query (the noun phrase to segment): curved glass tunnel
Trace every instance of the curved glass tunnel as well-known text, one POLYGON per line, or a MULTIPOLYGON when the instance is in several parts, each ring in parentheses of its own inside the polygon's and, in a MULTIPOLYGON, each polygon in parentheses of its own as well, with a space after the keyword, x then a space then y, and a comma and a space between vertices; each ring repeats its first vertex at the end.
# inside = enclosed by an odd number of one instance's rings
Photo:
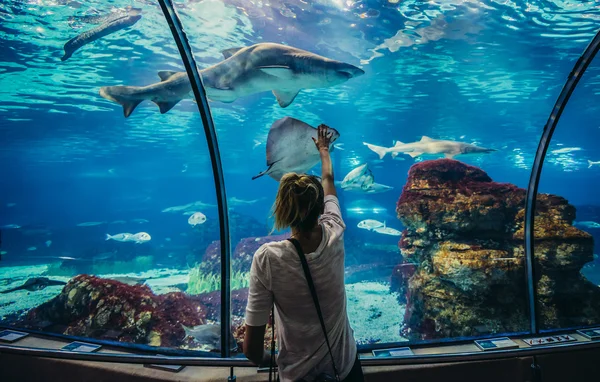
MULTIPOLYGON (((523 231, 525 190, 544 123, 570 71, 596 30, 600 10, 590 2, 579 3, 471 2, 294 2, 263 4, 235 0, 174 3, 201 74, 218 140, 207 143, 198 106, 192 100, 190 80, 158 2, 4 2, 0 5, 2 54, 0 61, 1 136, 0 223, 2 230, 0 284, 0 325, 162 352, 216 356, 223 354, 220 339, 224 330, 230 330, 229 352, 240 350, 250 264, 254 252, 264 243, 284 238, 287 232, 271 232, 270 208, 279 184, 268 175, 252 178, 267 169, 267 137, 274 122, 289 116, 315 126, 323 122, 340 131, 333 153, 335 176, 341 181, 350 171, 366 163, 374 183, 340 186, 339 196, 346 224, 346 288, 350 320, 362 349, 530 333, 523 231), (303 66, 303 60, 290 61, 288 67, 249 69, 237 49, 257 44, 265 50, 253 54, 276 61, 285 49, 264 43, 283 44, 341 62, 337 67, 303 66), (229 237, 221 238, 218 195, 210 152, 218 143, 227 199, 229 237), (221 325, 221 268, 223 240, 229 240, 231 308, 227 322, 221 325), (234 82, 242 77, 254 78, 249 83, 234 82), (268 84, 282 86, 271 95, 268 84)), ((542 273, 535 276, 540 331, 600 325, 595 297, 599 292, 593 236, 600 223, 596 216, 594 146, 598 64, 592 63, 567 107, 551 143, 539 189, 537 204, 535 250, 542 273)), ((319 174, 318 165, 305 170, 319 174)))

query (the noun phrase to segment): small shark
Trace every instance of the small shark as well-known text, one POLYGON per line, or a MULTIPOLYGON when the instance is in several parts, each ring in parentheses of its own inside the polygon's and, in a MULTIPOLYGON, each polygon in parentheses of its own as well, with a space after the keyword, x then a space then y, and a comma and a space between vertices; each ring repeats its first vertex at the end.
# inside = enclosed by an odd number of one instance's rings
POLYGON ((368 164, 364 164, 359 166, 350 171, 344 178, 341 183, 341 188, 344 189, 352 187, 356 187, 361 188, 365 190, 369 188, 374 182, 374 177, 371 171, 368 167, 368 164))
POLYGON ((600 165, 600 161, 594 161, 588 160, 588 168, 590 168, 595 165, 600 165))
POLYGON ((574 221, 573 224, 574 226, 578 226, 587 228, 596 229, 600 228, 600 223, 598 223, 594 221, 574 221))
POLYGON ((379 155, 380 160, 384 158, 387 153, 391 153, 394 158, 400 153, 404 153, 409 155, 414 158, 423 154, 444 154, 446 158, 452 158, 457 155, 464 154, 489 153, 497 150, 491 149, 479 147, 472 144, 447 140, 441 140, 433 139, 424 135, 420 141, 410 143, 396 142, 395 146, 389 148, 378 146, 363 142, 367 147, 379 155))
POLYGON ((17 287, 2 291, 0 293, 4 294, 20 290, 36 291, 44 289, 49 286, 66 285, 66 282, 54 280, 51 280, 45 277, 34 277, 36 278, 31 278, 26 281, 23 285, 17 287))
POLYGON ((141 19, 141 10, 135 8, 134 10, 120 17, 109 19, 104 23, 97 27, 82 33, 67 42, 64 46, 65 55, 60 60, 65 61, 70 58, 75 51, 87 44, 113 33, 131 26, 141 19))
MULTIPOLYGON (((350 64, 334 60, 294 47, 273 43, 260 43, 247 47, 226 49, 222 53, 225 59, 219 63, 200 71, 203 83, 208 99, 228 103, 233 102, 239 98, 266 91, 272 91, 281 107, 285 108, 291 104, 301 89, 311 89, 328 87, 342 84, 350 79, 364 74, 363 70, 350 64)), ((132 86, 109 86, 100 88, 100 95, 104 98, 123 105, 125 118, 130 115, 138 104, 144 100, 150 100, 157 104, 161 113, 166 113, 184 98, 188 98, 191 91, 191 85, 186 72, 158 71, 161 82, 142 87, 132 86)))

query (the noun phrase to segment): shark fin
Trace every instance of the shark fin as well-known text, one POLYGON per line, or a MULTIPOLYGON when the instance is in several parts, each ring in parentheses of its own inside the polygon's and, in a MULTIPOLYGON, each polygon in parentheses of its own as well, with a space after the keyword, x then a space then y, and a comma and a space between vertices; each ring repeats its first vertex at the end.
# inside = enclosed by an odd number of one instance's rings
POLYGON ((240 47, 235 47, 237 48, 232 48, 226 49, 222 51, 221 52, 224 58, 227 59, 229 58, 243 48, 240 47))
POLYGON ((280 66, 274 65, 272 66, 261 66, 257 68, 263 72, 263 73, 283 79, 287 80, 293 78, 294 74, 293 70, 288 66, 280 66))
POLYGON ((131 99, 127 96, 134 93, 137 87, 121 86, 107 86, 105 87, 101 87, 99 91, 100 96, 106 99, 117 103, 123 106, 124 114, 126 118, 130 116, 134 109, 140 104, 143 99, 131 99))
POLYGON ((388 149, 387 148, 363 142, 363 144, 367 146, 370 150, 374 151, 375 153, 379 155, 379 159, 383 159, 387 153, 388 151, 388 149))
POLYGON ((285 91, 277 90, 273 90, 272 92, 276 98, 278 103, 280 107, 284 108, 290 105, 294 100, 298 94, 300 90, 285 91))
POLYGON ((453 159, 455 155, 456 154, 446 153, 445 156, 445 158, 449 159, 453 159))
POLYGON ((399 153, 397 152, 392 152, 391 154, 392 158, 396 158, 397 157, 399 153))
POLYGON ((167 112, 173 108, 180 100, 177 100, 168 102, 164 101, 154 101, 158 106, 161 114, 163 114, 167 112))
POLYGON ((404 143, 400 141, 395 141, 394 147, 401 146, 399 145, 404 145, 404 143))
POLYGON ((124 111, 124 115, 126 118, 130 116, 133 111, 141 102, 141 100, 135 100, 133 101, 126 101, 123 103, 122 104, 124 111))
POLYGON ((422 136, 421 140, 419 141, 422 142, 434 141, 435 140, 427 136, 422 136))
POLYGON ((414 158, 423 154, 422 152, 410 152, 406 154, 410 155, 413 159, 414 158))
POLYGON ((173 71, 160 71, 159 70, 158 75, 161 80, 161 82, 166 81, 172 77, 174 75, 178 73, 179 72, 173 71))

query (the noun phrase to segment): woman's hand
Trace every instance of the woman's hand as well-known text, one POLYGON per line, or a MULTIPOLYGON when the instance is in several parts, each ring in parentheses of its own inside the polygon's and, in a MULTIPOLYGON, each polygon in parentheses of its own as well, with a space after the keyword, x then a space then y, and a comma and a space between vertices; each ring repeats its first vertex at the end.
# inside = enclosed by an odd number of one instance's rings
POLYGON ((313 136, 312 138, 318 150, 320 151, 324 150, 329 151, 329 147, 331 143, 331 139, 333 135, 333 132, 329 132, 329 127, 323 123, 318 126, 317 136, 316 140, 313 136))

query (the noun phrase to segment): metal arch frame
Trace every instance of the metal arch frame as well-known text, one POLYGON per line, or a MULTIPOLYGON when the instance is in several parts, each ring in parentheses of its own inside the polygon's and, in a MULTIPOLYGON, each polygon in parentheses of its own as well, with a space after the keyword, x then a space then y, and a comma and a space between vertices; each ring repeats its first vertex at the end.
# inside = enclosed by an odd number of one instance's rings
POLYGON ((181 22, 174 8, 172 0, 158 0, 161 8, 170 28, 179 51, 191 84, 192 89, 202 121, 210 155, 216 191, 217 202, 219 214, 220 232, 221 268, 221 358, 230 358, 230 351, 229 346, 231 334, 229 328, 230 324, 230 239, 228 213, 223 171, 216 132, 202 80, 188 39, 181 22))
POLYGON ((524 228, 525 245, 526 275, 531 332, 535 334, 539 333, 539 311, 537 307, 537 296, 535 282, 535 238, 534 234, 535 212, 539 182, 546 153, 559 120, 572 94, 592 60, 600 49, 600 31, 598 31, 574 66, 559 96, 544 128, 538 147, 532 168, 531 176, 528 185, 526 197, 524 228))

